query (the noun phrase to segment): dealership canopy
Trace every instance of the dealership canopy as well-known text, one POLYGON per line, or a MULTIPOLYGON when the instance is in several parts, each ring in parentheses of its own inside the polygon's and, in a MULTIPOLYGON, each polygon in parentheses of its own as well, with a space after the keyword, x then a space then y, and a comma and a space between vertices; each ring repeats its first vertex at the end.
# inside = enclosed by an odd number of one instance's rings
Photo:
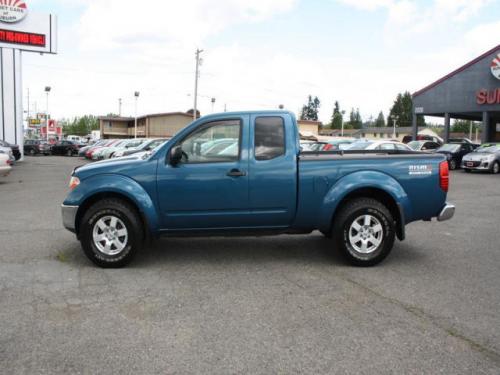
POLYGON ((413 118, 413 134, 416 135, 418 131, 416 117, 422 115, 445 117, 445 141, 449 138, 450 118, 478 121, 482 121, 482 142, 500 141, 500 44, 475 59, 418 91, 413 94, 414 113, 413 118))

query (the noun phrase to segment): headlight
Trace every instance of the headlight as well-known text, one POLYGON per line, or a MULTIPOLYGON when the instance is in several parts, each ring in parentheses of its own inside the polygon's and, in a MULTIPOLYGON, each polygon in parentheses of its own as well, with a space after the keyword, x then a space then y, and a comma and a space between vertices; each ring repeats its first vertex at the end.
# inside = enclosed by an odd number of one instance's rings
POLYGON ((80 181, 78 177, 74 176, 72 176, 69 182, 69 186, 70 190, 72 190, 77 187, 80 183, 80 181))
POLYGON ((491 161, 494 159, 494 155, 490 155, 482 158, 481 159, 482 162, 491 161))

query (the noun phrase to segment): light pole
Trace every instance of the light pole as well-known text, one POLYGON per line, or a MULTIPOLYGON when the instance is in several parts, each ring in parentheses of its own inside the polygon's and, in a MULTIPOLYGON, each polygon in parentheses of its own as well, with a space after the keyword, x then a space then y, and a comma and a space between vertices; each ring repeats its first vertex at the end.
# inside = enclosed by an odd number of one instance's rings
POLYGON ((122 98, 119 98, 118 100, 119 104, 119 109, 118 114, 121 118, 122 108, 122 98))
POLYGON ((391 117, 393 121, 393 139, 396 139, 396 123, 399 118, 399 116, 397 115, 392 115, 391 117))
POLYGON ((212 113, 214 113, 214 107, 216 100, 216 98, 212 97, 211 100, 212 109, 212 113))
POLYGON ((134 93, 135 101, 135 125, 134 134, 134 138, 137 138, 137 111, 138 99, 140 94, 139 91, 135 91, 134 93))
POLYGON ((49 94, 51 90, 51 88, 50 86, 46 86, 45 88, 46 98, 46 113, 45 120, 46 132, 46 137, 47 143, 49 140, 49 94))
POLYGON ((200 54, 204 51, 197 48, 196 53, 196 60, 195 79, 194 98, 193 119, 194 120, 196 120, 197 116, 197 104, 198 88, 199 68, 202 62, 200 58, 200 54))

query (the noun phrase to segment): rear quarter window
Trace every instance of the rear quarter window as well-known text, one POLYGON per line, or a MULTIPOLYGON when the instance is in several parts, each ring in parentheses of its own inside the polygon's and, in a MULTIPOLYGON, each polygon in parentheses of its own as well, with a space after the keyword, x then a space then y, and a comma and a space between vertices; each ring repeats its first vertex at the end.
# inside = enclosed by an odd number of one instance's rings
POLYGON ((256 117, 255 124, 254 145, 255 149, 254 151, 256 160, 270 160, 285 154, 285 135, 284 122, 282 117, 274 116, 270 117, 256 117))

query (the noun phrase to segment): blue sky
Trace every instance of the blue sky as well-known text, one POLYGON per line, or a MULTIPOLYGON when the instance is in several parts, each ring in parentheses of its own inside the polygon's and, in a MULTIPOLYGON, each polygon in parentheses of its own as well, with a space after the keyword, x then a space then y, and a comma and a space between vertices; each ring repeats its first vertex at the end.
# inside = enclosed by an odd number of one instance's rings
POLYGON ((43 86, 53 86, 50 102, 51 111, 55 117, 69 117, 88 113, 101 114, 118 111, 118 98, 123 98, 123 115, 133 114, 133 91, 140 90, 139 112, 144 113, 186 110, 193 106, 194 52, 197 47, 204 49, 200 78, 200 108, 203 114, 211 112, 210 97, 216 97, 215 110, 268 109, 284 104, 286 108, 297 112, 310 93, 321 98, 320 120, 328 122, 335 99, 348 112, 351 107, 359 107, 363 118, 375 117, 381 109, 386 115, 397 93, 404 90, 415 91, 500 43, 500 1, 488 0, 301 0, 251 1, 231 0, 207 1, 203 0, 167 1, 150 0, 146 9, 142 2, 127 0, 101 0, 94 2, 76 0, 28 1, 30 11, 49 12, 59 15, 59 55, 24 54, 24 88, 30 89, 31 107, 44 107, 43 86))

